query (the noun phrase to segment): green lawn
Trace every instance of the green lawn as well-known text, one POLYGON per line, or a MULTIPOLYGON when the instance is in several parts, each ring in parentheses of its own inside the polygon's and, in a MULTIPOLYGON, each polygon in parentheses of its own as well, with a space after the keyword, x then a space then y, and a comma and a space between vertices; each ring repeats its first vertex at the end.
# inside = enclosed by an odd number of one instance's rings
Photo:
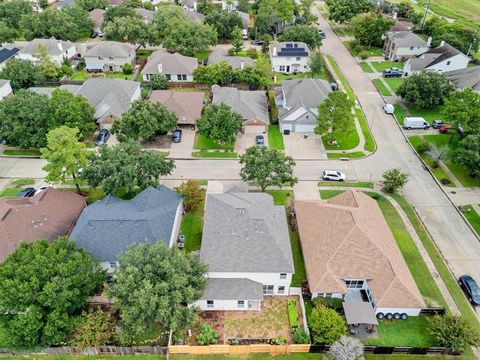
POLYGON ((275 98, 275 94, 274 90, 269 90, 267 91, 268 97, 268 99, 271 106, 270 116, 271 124, 278 124, 278 109, 276 105, 275 98))
POLYGON ((78 71, 72 75, 71 80, 80 81, 84 81, 88 79, 86 72, 84 69, 78 71))
POLYGON ((392 95, 388 89, 385 86, 382 81, 382 80, 377 78, 372 80, 373 83, 382 96, 392 96, 392 95))
POLYGON ((360 65, 364 72, 368 73, 372 73, 375 71, 372 68, 369 64, 370 63, 365 62, 361 62, 360 65))
POLYGON ((298 79, 305 78, 317 78, 321 79, 328 80, 328 77, 324 69, 321 70, 323 71, 319 74, 305 73, 289 74, 285 74, 278 72, 275 73, 275 79, 274 84, 282 84, 283 81, 288 80, 298 79))
POLYGON ((378 57, 376 56, 382 57, 384 56, 383 49, 378 47, 373 46, 369 48, 369 47, 361 45, 353 46, 352 42, 350 41, 345 41, 344 43, 347 48, 354 57, 358 56, 362 52, 366 52, 369 56, 370 57, 378 57))
POLYGON ((400 104, 395 104, 394 107, 394 114, 397 120, 400 125, 403 125, 403 122, 406 116, 406 114, 402 107, 401 108, 400 104))
POLYGON ((343 187, 354 187, 365 188, 369 188, 373 189, 374 188, 374 184, 370 182, 335 182, 323 181, 319 181, 317 186, 322 186, 343 187))
POLYGON ((115 78, 125 80, 132 80, 134 76, 134 74, 125 74, 121 72, 105 72, 104 75, 107 78, 115 78))
POLYGON ((195 137, 194 148, 194 149, 203 150, 226 150, 233 151, 235 145, 231 144, 227 145, 218 144, 214 141, 208 138, 201 134, 197 133, 195 137))
POLYGON ((478 234, 480 234, 480 216, 471 205, 465 205, 467 206, 462 206, 462 212, 465 217, 478 234))
POLYGON ((338 79, 339 79, 343 86, 349 98, 353 101, 356 99, 355 95, 352 89, 348 83, 348 82, 338 66, 334 59, 330 54, 325 57, 329 60, 328 61, 332 67, 338 79))
POLYGON ((0 197, 16 197, 18 194, 22 189, 18 187, 14 187, 16 188, 7 188, 3 190, 0 194, 0 197))
POLYGON ((385 78, 384 80, 390 87, 395 93, 397 93, 399 88, 403 83, 405 80, 405 78, 385 78))
POLYGON ((392 233, 403 256, 418 287, 428 306, 441 306, 447 308, 446 303, 418 249, 416 245, 408 232, 404 223, 394 206, 382 195, 373 193, 365 192, 376 199, 378 204, 392 233))
POLYGON ((344 192, 346 190, 320 190, 320 196, 322 200, 326 200, 334 197, 344 192))
POLYGON ((403 63, 399 62, 385 61, 379 61, 375 62, 371 62, 372 66, 374 67, 377 72, 382 73, 384 70, 389 69, 393 67, 401 69, 403 69, 403 63))
POLYGON ((3 151, 3 154, 9 156, 35 156, 39 157, 41 155, 40 150, 36 149, 7 149, 3 151))
MULTIPOLYGON (((301 287, 301 282, 306 279, 306 274, 304 261, 301 246, 299 235, 296 230, 289 226, 289 233, 292 251, 292 254, 294 262, 295 272, 292 278, 291 286, 297 287, 301 287)), ((289 190, 270 190, 266 192, 273 197, 275 205, 283 205, 287 209, 290 204, 290 202, 293 198, 293 191, 289 190)))
POLYGON ((192 155, 193 157, 202 158, 237 158, 238 154, 234 152, 219 152, 221 151, 209 152, 201 151, 199 152, 193 152, 192 155))
MULTIPOLYGON (((204 205, 204 199, 195 210, 192 211, 183 216, 180 229, 180 233, 185 236, 185 251, 188 252, 199 250, 201 245, 203 225, 204 205)), ((205 198, 205 190, 203 193, 205 198)))
POLYGON ((12 181, 12 184, 18 186, 32 185, 36 182, 35 181, 34 179, 19 179, 12 181))
POLYGON ((280 150, 284 150, 284 145, 283 136, 280 131, 279 125, 269 125, 268 130, 268 144, 270 148, 280 150))
POLYGON ((375 151, 376 145, 372 134, 370 130, 370 128, 364 115, 362 109, 358 108, 355 108, 354 110, 357 117, 365 140, 364 149, 365 150, 371 152, 375 151))
POLYGON ((136 58, 140 60, 145 60, 156 50, 150 49, 139 49, 137 50, 136 51, 136 58))
POLYGON ((199 60, 206 60, 208 57, 210 53, 210 51, 204 51, 206 52, 195 53, 194 56, 196 58, 199 60))
POLYGON ((408 110, 409 116, 418 117, 423 117, 427 122, 431 123, 435 120, 440 119, 444 119, 444 117, 442 113, 443 109, 442 107, 438 107, 433 109, 419 109, 412 106, 408 106, 408 110))
POLYGON ((379 325, 377 326, 377 330, 379 337, 378 339, 368 339, 364 341, 365 344, 383 346, 402 346, 427 347, 436 345, 434 339, 428 332, 428 317, 424 316, 419 316, 417 317, 410 317, 406 320, 385 320, 379 321, 379 325))
POLYGON ((330 159, 350 158, 360 158, 365 156, 365 153, 364 153, 360 151, 354 151, 356 152, 336 153, 331 153, 327 152, 327 158, 330 159))

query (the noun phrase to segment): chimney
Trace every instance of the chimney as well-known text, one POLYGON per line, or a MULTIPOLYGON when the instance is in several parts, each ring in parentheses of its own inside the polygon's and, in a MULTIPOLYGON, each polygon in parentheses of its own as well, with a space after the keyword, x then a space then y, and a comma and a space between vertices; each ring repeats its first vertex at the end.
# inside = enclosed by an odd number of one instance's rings
POLYGON ((157 67, 158 65, 158 71, 161 75, 163 72, 163 67, 161 63, 158 63, 157 67))
POLYGON ((272 49, 273 53, 273 56, 277 56, 277 49, 275 45, 274 45, 272 49))
POLYGON ((443 39, 440 43, 440 46, 444 46, 445 45, 445 41, 443 39))
POLYGON ((57 44, 58 49, 62 52, 64 51, 63 48, 61 41, 58 41, 57 44))
POLYGON ((245 66, 244 60, 242 59, 240 63, 240 69, 242 69, 243 70, 245 66))
POLYGON ((432 40, 432 36, 429 36, 427 40, 427 46, 430 47, 431 45, 432 40))

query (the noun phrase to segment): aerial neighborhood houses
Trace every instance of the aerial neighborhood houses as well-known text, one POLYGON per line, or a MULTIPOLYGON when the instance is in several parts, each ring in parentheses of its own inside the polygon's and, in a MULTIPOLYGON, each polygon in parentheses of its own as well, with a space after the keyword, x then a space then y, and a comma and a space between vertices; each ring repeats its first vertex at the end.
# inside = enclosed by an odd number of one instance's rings
POLYGON ((269 48, 270 60, 274 71, 291 74, 306 72, 309 72, 309 58, 311 51, 305 43, 301 42, 281 42, 279 43, 271 44, 269 48))
POLYGON ((118 72, 122 71, 122 67, 126 64, 134 65, 136 55, 134 46, 130 44, 110 41, 102 41, 88 49, 87 50, 84 56, 85 66, 86 70, 90 72, 106 72, 111 71, 118 72))
POLYGON ((141 73, 143 76, 145 81, 150 81, 152 76, 160 74, 164 75, 170 82, 193 82, 193 71, 198 66, 198 62, 196 58, 185 56, 178 53, 170 53, 164 50, 157 50, 150 55, 146 64, 141 73))
POLYGON ((38 57, 40 54, 39 50, 43 47, 45 48, 48 56, 52 61, 58 64, 62 64, 66 58, 69 60, 74 58, 77 54, 77 50, 75 44, 69 41, 63 41, 52 38, 47 39, 35 39, 30 42, 14 56, 19 59, 34 61, 32 62, 38 61, 38 57))
POLYGON ((404 61, 407 59, 420 55, 429 50, 431 39, 426 42, 417 35, 410 31, 393 31, 387 33, 384 45, 385 57, 392 61, 404 61))
POLYGON ((153 90, 150 95, 149 101, 154 102, 158 102, 164 105, 167 109, 175 114, 178 119, 178 125, 188 125, 195 126, 197 119, 201 116, 204 103, 205 93, 197 91, 186 92, 166 90, 153 90))

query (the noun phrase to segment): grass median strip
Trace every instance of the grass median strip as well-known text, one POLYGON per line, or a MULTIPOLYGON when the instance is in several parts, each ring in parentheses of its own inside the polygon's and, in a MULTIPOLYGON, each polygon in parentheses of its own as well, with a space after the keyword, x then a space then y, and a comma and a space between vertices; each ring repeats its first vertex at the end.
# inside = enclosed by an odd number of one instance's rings
POLYGON ((365 140, 364 149, 365 150, 371 152, 375 151, 376 145, 374 139, 372 135, 366 119, 361 108, 355 108, 355 113, 357 117, 365 140))
POLYGON ((328 153, 327 151, 327 155, 328 159, 332 159, 351 158, 360 158, 365 156, 365 154, 364 153, 360 151, 355 151, 357 152, 343 153, 328 153))
POLYGON ((192 155, 193 157, 202 158, 237 158, 238 154, 234 152, 211 152, 201 151, 199 152, 193 152, 192 155))
POLYGON ((319 181, 317 186, 322 186, 343 187, 354 187, 365 188, 369 188, 373 189, 374 188, 374 184, 370 182, 337 182, 319 181))
POLYGON ((382 96, 393 96, 383 83, 381 79, 373 79, 372 81, 375 86, 382 96))
POLYGON ((369 73, 374 73, 374 69, 372 68, 368 62, 361 62, 360 65, 364 72, 369 73))
POLYGON ((4 155, 13 156, 34 156, 38 157, 41 155, 40 150, 36 149, 5 149, 3 152, 4 155))
POLYGON ((463 214, 470 224, 475 230, 479 235, 480 233, 480 216, 474 208, 470 205, 466 205, 461 207, 461 210, 463 214))

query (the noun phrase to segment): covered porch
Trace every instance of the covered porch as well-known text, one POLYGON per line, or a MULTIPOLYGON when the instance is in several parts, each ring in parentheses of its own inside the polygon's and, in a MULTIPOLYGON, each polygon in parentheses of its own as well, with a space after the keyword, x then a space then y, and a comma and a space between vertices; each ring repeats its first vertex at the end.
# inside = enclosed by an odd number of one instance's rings
POLYGON ((378 337, 376 327, 378 323, 372 304, 368 302, 347 300, 343 304, 344 313, 348 328, 349 334, 359 338, 365 338, 378 337))

